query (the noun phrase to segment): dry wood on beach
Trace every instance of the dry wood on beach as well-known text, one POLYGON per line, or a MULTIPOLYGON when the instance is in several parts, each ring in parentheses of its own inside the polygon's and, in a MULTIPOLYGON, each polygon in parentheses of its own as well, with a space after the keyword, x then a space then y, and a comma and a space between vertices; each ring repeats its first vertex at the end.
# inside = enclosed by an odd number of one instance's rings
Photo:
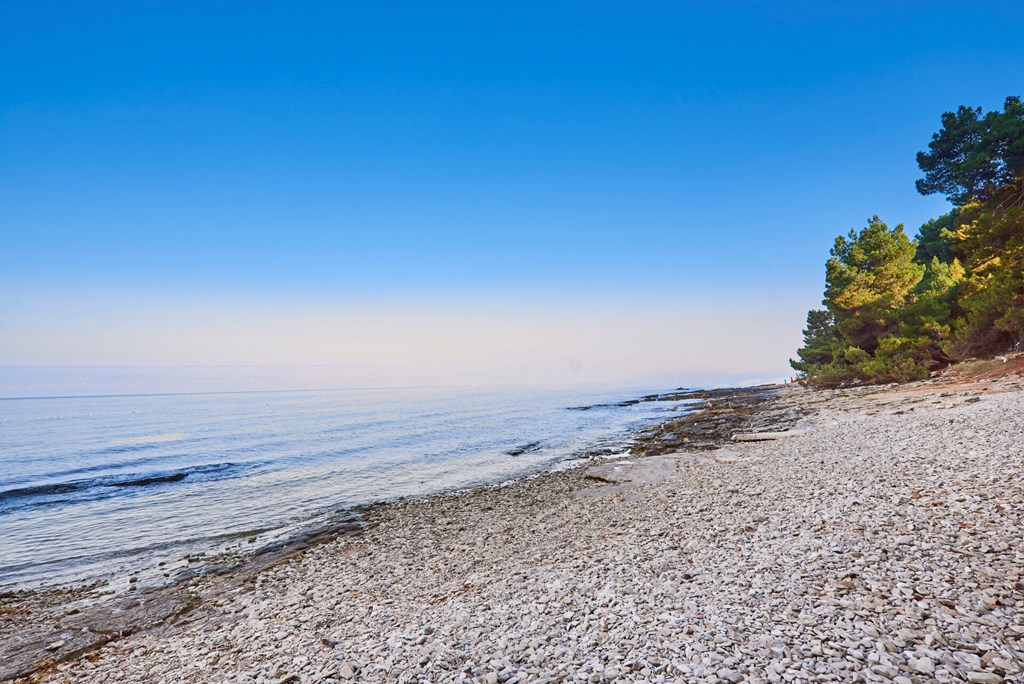
MULTIPOLYGON (((502 486, 391 504, 370 510, 365 533, 337 538, 240 580, 208 575, 175 590, 194 602, 163 624, 115 640, 86 656, 39 670, 31 678, 51 682, 618 682, 1024 682, 1024 381, 1015 373, 820 393, 792 387, 754 407, 731 409, 750 431, 790 431, 786 439, 732 441, 717 449, 703 448, 648 449, 616 462, 552 473, 502 486)), ((56 630, 74 618, 28 595, 0 599, 0 635, 8 639, 19 623, 50 620, 56 630)))

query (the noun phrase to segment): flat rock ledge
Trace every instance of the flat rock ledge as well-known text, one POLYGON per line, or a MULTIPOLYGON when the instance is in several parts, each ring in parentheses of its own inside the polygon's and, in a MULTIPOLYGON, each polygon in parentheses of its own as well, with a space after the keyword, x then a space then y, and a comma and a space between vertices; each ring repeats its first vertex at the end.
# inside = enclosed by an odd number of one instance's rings
MULTIPOLYGON (((198 597, 186 592, 158 591, 150 594, 93 606, 83 611, 76 610, 66 613, 60 624, 30 624, 24 629, 6 635, 2 642, 4 651, 0 664, 0 681, 26 676, 38 670, 41 664, 69 661, 96 650, 114 639, 128 636, 142 630, 166 624, 194 609, 199 603, 198 597)), ((8 608, 6 617, 17 617, 19 612, 8 608)))
POLYGON ((637 486, 659 482, 675 477, 678 473, 678 464, 679 456, 673 455, 615 461, 601 464, 585 469, 584 477, 597 481, 612 484, 624 484, 628 483, 637 486))

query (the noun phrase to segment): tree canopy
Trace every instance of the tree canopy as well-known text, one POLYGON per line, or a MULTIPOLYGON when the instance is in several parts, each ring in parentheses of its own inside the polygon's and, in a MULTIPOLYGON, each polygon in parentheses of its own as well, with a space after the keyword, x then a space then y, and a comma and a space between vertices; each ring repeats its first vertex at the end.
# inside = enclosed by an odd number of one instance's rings
POLYGON ((958 210, 954 210, 935 219, 929 220, 919 228, 917 240, 917 250, 915 258, 919 263, 929 263, 934 257, 945 263, 951 263, 955 257, 953 237, 951 231, 955 230, 959 215, 958 210))
POLYGON ((800 360, 792 363, 795 369, 827 379, 828 383, 839 384, 868 374, 876 379, 903 378, 908 372, 901 362, 894 367, 877 362, 878 352, 889 355, 900 347, 891 339, 900 330, 901 320, 896 313, 916 301, 915 292, 927 269, 914 261, 916 245, 906 236, 902 224, 890 229, 878 216, 870 218, 865 228, 837 237, 826 267, 825 309, 809 312, 804 347, 799 351, 800 360))
POLYGON ((995 111, 984 114, 981 108, 961 106, 954 112, 945 112, 941 118, 942 128, 934 134, 926 152, 918 152, 917 162, 924 175, 915 185, 921 194, 944 193, 949 201, 958 206, 971 202, 990 200, 999 189, 1016 179, 1024 168, 1024 105, 1019 97, 1007 97, 1002 112, 995 111))
POLYGON ((808 312, 803 345, 792 365, 809 383, 825 386, 862 382, 899 382, 928 376, 929 371, 959 358, 1024 348, 1024 108, 1019 97, 1007 97, 1002 110, 985 113, 981 108, 964 106, 941 115, 942 128, 934 134, 926 152, 918 153, 918 163, 925 176, 917 181, 917 189, 924 194, 942 192, 954 206, 951 211, 922 225, 915 240, 908 239, 901 224, 891 229, 875 215, 863 229, 837 237, 826 264, 823 307, 808 312))

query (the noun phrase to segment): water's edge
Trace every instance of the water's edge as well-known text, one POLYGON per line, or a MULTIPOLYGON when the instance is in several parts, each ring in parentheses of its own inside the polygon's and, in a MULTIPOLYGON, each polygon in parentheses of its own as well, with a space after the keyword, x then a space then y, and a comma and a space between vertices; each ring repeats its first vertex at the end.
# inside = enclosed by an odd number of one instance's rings
MULTIPOLYGON (((330 531, 341 533, 357 531, 362 524, 361 512, 390 501, 451 493, 483 486, 494 486, 598 458, 621 454, 631 448, 637 427, 633 426, 625 433, 612 432, 579 445, 559 458, 520 466, 518 473, 495 472, 488 478, 461 483, 453 482, 450 487, 427 488, 421 493, 396 491, 380 497, 323 505, 283 526, 254 519, 250 525, 218 530, 214 527, 209 534, 199 538, 184 530, 176 536, 171 529, 165 536, 150 539, 151 546, 139 551, 113 547, 109 550, 97 549, 95 556, 81 556, 86 564, 96 561, 93 567, 83 566, 84 572, 51 574, 49 567, 54 562, 66 564, 64 560, 49 561, 45 559, 29 565, 7 567, 15 573, 0 583, 0 594, 26 590, 107 586, 106 593, 138 592, 186 580, 194 576, 238 566, 250 558, 265 554, 276 554, 285 549, 300 547, 330 531)), ((691 391, 680 389, 613 402, 581 406, 564 405, 562 410, 574 412, 602 409, 601 414, 648 402, 666 402, 674 407, 668 410, 687 411, 691 391)), ((169 471, 154 474, 100 477, 103 489, 128 489, 127 485, 185 479, 183 472, 169 471)), ((0 508, 20 505, 21 500, 42 489, 63 491, 86 486, 76 481, 40 487, 32 483, 3 491, 7 496, 0 504, 0 508)), ((541 448, 540 443, 524 442, 504 453, 516 461, 528 457, 541 448)), ((663 421, 662 416, 644 422, 642 428, 663 421)), ((613 430, 619 418, 609 418, 609 428, 613 430)), ((121 524, 132 525, 130 519, 121 524)), ((71 556, 71 562, 81 563, 71 556)))
MULTIPOLYGON (((714 449, 747 420, 748 413, 736 412, 736 407, 755 407, 775 395, 776 386, 758 386, 749 388, 693 389, 680 388, 607 404, 566 407, 571 410, 624 407, 646 402, 693 401, 683 413, 635 429, 625 437, 620 449, 592 448, 554 463, 509 479, 409 496, 386 497, 354 506, 329 509, 278 539, 248 549, 240 545, 236 552, 223 544, 203 551, 198 544, 177 563, 138 568, 130 573, 112 572, 95 580, 32 586, 0 585, 0 598, 30 592, 91 590, 109 596, 130 592, 143 593, 182 584, 204 575, 254 571, 342 535, 360 533, 366 526, 366 516, 376 509, 399 502, 424 501, 439 497, 460 496, 491 488, 502 487, 555 472, 587 467, 595 461, 632 454, 651 455, 682 449, 714 449)), ((260 529, 226 536, 219 541, 257 537, 260 529)), ((168 540, 168 544, 183 544, 184 540, 168 540)))
MULTIPOLYGON (((511 480, 444 492, 397 498, 356 507, 347 516, 332 523, 296 534, 291 538, 243 556, 208 558, 160 586, 149 588, 128 585, 122 594, 101 581, 85 586, 0 592, 0 610, 7 604, 19 610, 30 605, 40 615, 57 610, 63 612, 63 630, 57 636, 50 624, 25 625, 26 629, 4 647, 10 657, 0 670, 0 681, 27 675, 53 664, 73 660, 120 637, 183 620, 204 602, 236 592, 250 590, 260 573, 280 564, 294 561, 315 546, 328 543, 344 535, 358 535, 373 524, 373 519, 388 514, 389 507, 414 505, 451 497, 478 496, 494 488, 525 485, 532 480, 544 488, 546 478, 557 478, 551 482, 584 480, 583 472, 597 460, 607 458, 611 454, 594 454, 563 468, 556 467, 511 480)), ((769 408, 779 388, 763 386, 754 388, 711 390, 675 390, 672 396, 694 400, 692 411, 637 430, 631 437, 630 453, 640 455, 658 453, 674 440, 683 445, 699 439, 696 449, 718 448, 736 429, 773 429, 790 423, 786 417, 773 416, 769 408)), ((655 401, 659 394, 635 401, 655 401)))

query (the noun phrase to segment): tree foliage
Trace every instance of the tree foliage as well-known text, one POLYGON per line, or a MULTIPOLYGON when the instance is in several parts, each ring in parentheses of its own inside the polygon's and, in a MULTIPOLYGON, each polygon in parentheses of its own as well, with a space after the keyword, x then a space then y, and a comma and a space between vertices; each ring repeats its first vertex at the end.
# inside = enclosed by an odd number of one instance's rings
POLYGON ((828 310, 815 309, 808 312, 806 327, 803 332, 804 344, 798 352, 799 360, 790 361, 793 368, 803 373, 812 372, 816 369, 833 363, 842 341, 837 329, 832 312, 828 310))
POLYGON ((976 213, 972 221, 961 226, 954 235, 969 257, 967 265, 970 273, 964 284, 958 304, 963 310, 963 316, 959 319, 957 352, 964 355, 983 355, 1010 349, 1024 349, 1024 207, 1001 209, 991 205, 976 207, 976 213))
POLYGON ((908 240, 901 225, 891 229, 876 216, 861 230, 837 237, 826 266, 823 308, 809 311, 803 346, 792 364, 811 385, 832 386, 853 383, 899 382, 926 377, 931 370, 958 358, 1024 348, 1024 105, 1018 97, 1007 97, 1002 110, 985 113, 979 108, 963 107, 942 116, 942 127, 917 159, 924 176, 916 185, 923 194, 943 192, 954 206, 952 211, 922 225, 915 241, 908 240))
POLYGON ((943 193, 955 206, 991 199, 1001 188, 1015 179, 1024 167, 1024 106, 1019 97, 1009 97, 1005 100, 1003 112, 995 111, 983 114, 981 107, 959 107, 956 112, 946 112, 941 116, 942 129, 934 134, 927 151, 918 153, 917 162, 924 175, 915 185, 921 194, 943 193))
POLYGON ((904 352, 890 339, 899 330, 901 322, 898 312, 916 300, 914 293, 927 269, 914 261, 916 245, 905 235, 902 224, 891 229, 875 215, 864 229, 837 237, 826 267, 825 309, 809 312, 804 348, 799 351, 800 360, 791 362, 795 369, 818 378, 821 384, 840 384, 868 375, 875 379, 888 379, 894 372, 901 378, 908 373, 895 368, 904 365, 904 352), (881 349, 883 356, 876 354, 881 349))
POLYGON ((931 219, 919 228, 917 240, 916 262, 927 264, 934 258, 938 258, 941 262, 950 263, 959 255, 954 253, 954 244, 952 232, 958 224, 959 211, 955 209, 935 219, 931 219))

